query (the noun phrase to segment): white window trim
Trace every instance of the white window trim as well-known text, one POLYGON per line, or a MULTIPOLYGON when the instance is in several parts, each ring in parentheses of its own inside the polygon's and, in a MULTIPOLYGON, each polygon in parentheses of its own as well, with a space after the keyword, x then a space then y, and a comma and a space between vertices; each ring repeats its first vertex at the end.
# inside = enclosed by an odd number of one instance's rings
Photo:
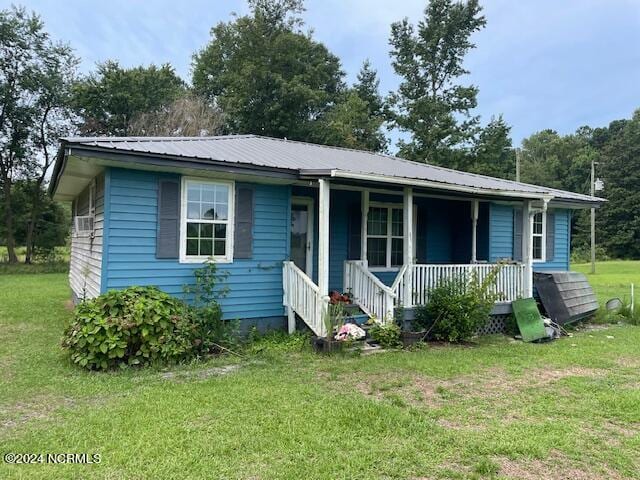
MULTIPOLYGON (((183 176, 181 180, 180 233, 179 258, 180 263, 203 263, 211 259, 216 263, 233 263, 233 249, 235 218, 235 182, 227 180, 222 180, 199 177, 187 177, 183 176), (226 222, 227 227, 226 231, 225 256, 186 256, 186 226, 188 222, 187 215, 187 184, 191 182, 216 185, 225 185, 229 187, 228 218, 226 222)), ((213 223, 225 223, 223 222, 210 222, 213 223)))
POLYGON ((531 215, 530 224, 531 239, 530 243, 531 247, 531 258, 533 263, 546 263, 546 233, 547 215, 545 211, 538 211, 531 215), (533 254, 533 241, 534 237, 541 237, 541 259, 534 259, 533 254), (542 234, 534 234, 533 226, 534 222, 535 215, 539 213, 542 215, 542 234))
MULTIPOLYGON (((385 208, 389 209, 387 221, 387 230, 388 234, 386 236, 378 235, 372 235, 371 238, 383 238, 387 239, 386 261, 386 266, 369 266, 368 269, 372 272, 397 272, 403 266, 391 266, 391 243, 390 239, 397 238, 402 238, 403 242, 403 249, 405 240, 403 228, 403 235, 399 236, 391 235, 392 221, 392 209, 397 209, 401 210, 404 219, 404 206, 402 203, 382 202, 377 202, 369 202, 369 207, 380 208, 385 208)), ((416 251, 416 239, 417 211, 414 204, 413 226, 414 236, 413 234, 414 252, 416 251)), ((370 237, 368 233, 368 215, 369 211, 367 211, 362 220, 366 226, 365 245, 370 237)))
MULTIPOLYGON (((96 199, 96 189, 97 191, 96 179, 95 178, 91 180, 88 186, 88 211, 86 216, 94 217, 94 221, 95 223, 96 199)), ((85 231, 78 232, 75 227, 76 222, 75 218, 79 216, 77 211, 78 205, 78 201, 79 195, 73 200, 73 212, 72 233, 72 237, 82 238, 83 237, 91 237, 94 235, 94 231, 85 230, 85 231)))

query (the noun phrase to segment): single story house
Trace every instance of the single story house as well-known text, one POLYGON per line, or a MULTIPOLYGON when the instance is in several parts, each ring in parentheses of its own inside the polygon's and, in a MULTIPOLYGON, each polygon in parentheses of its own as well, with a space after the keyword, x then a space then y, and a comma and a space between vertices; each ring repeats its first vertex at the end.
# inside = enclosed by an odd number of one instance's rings
POLYGON ((55 200, 71 201, 74 217, 69 278, 74 299, 91 298, 107 291, 134 285, 154 285, 171 294, 181 295, 183 286, 194 281, 193 271, 212 258, 226 274, 227 294, 221 301, 224 317, 262 328, 295 327, 296 315, 318 334, 324 334, 322 316, 330 290, 349 291, 364 313, 387 322, 398 306, 409 308, 428 301, 428 290, 444 278, 474 272, 482 278, 500 263, 497 285, 503 307, 516 298, 532 296, 533 270, 569 270, 571 214, 574 210, 599 206, 604 200, 595 197, 417 163, 389 155, 251 135, 188 138, 63 138, 50 187, 55 200))

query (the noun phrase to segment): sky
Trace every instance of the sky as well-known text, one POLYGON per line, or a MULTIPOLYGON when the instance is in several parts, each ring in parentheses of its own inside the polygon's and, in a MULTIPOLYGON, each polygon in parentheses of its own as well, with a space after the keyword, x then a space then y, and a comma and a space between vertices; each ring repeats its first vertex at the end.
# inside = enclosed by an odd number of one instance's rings
MULTIPOLYGON (((485 123, 500 113, 511 127, 515 145, 536 131, 551 128, 563 134, 571 133, 581 126, 605 126, 613 120, 630 117, 640 101, 640 0, 480 0, 487 20, 487 27, 472 38, 477 47, 466 57, 465 66, 471 73, 462 81, 479 87, 478 106, 474 112, 485 123)), ((237 0, 21 0, 14 1, 38 13, 53 38, 70 43, 82 61, 81 72, 88 73, 99 63, 111 58, 126 66, 170 63, 183 78, 189 81, 192 55, 208 43, 211 26, 232 19, 232 11, 241 14, 248 12, 246 2, 237 0)), ((421 19, 427 0, 307 0, 304 20, 316 39, 324 44, 341 59, 348 81, 353 81, 363 61, 368 58, 378 71, 383 95, 395 89, 400 81, 391 67, 388 40, 391 23, 407 16, 413 24, 421 19)), ((0 0, 3 9, 12 3, 0 0)))

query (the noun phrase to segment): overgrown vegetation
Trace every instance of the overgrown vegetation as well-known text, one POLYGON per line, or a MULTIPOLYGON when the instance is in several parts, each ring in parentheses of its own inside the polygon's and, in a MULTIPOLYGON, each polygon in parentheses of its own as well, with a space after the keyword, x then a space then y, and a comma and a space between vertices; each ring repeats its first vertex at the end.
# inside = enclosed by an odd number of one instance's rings
POLYGON ((494 304, 500 298, 494 289, 496 280, 500 267, 496 267, 484 280, 480 280, 475 272, 469 277, 463 275, 446 280, 429 292, 429 303, 416 308, 416 315, 415 322, 427 331, 431 338, 452 342, 461 342, 470 339, 487 321, 494 304))
POLYGON ((220 276, 214 263, 209 262, 195 272, 195 282, 193 286, 185 286, 185 292, 190 295, 190 304, 175 298, 154 287, 132 287, 122 290, 112 290, 94 299, 81 302, 76 308, 73 321, 64 330, 62 345, 69 353, 73 361, 82 367, 103 370, 134 365, 140 366, 157 363, 172 363, 216 352, 226 351, 238 343, 232 322, 222 320, 222 310, 217 300, 221 294, 217 286, 220 276))
POLYGON ((153 287, 131 287, 123 290, 112 290, 94 299, 82 302, 77 306, 73 320, 64 331, 62 345, 69 353, 73 362, 87 369, 100 369, 105 370, 120 366, 135 365, 145 365, 160 361, 166 362, 184 359, 192 355, 201 336, 196 324, 192 323, 185 304, 153 287))
POLYGON ((401 345, 400 337, 401 331, 400 327, 395 323, 388 323, 386 324, 374 324, 369 331, 372 339, 384 348, 395 348, 401 345))

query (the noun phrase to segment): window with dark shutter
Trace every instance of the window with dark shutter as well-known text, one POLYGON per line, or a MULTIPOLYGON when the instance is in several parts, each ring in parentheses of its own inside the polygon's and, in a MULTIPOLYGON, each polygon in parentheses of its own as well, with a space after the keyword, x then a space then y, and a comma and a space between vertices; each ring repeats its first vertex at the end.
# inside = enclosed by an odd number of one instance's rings
POLYGON ((252 258, 253 232, 254 192, 252 188, 243 186, 238 186, 236 190, 236 211, 234 235, 234 258, 241 259, 248 259, 252 258))
POLYGON ((179 235, 180 213, 180 185, 178 180, 165 180, 163 179, 158 182, 158 226, 157 231, 156 254, 156 258, 178 258, 179 254, 179 235))
POLYGON ((555 254, 555 214, 552 212, 547 212, 546 225, 546 261, 549 262, 554 260, 555 254))

